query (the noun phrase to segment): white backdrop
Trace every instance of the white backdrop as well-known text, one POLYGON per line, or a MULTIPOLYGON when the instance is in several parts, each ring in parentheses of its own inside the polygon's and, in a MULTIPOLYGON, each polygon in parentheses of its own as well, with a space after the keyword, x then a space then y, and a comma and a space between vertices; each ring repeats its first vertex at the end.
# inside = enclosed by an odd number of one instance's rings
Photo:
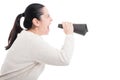
POLYGON ((120 37, 119 39, 120 33, 120 5, 119 0, 2 0, 4 1, 0 1, 0 28, 1 26, 0 33, 0 68, 2 64, 7 53, 8 52, 4 50, 4 46, 6 46, 9 33, 12 27, 17 14, 22 13, 28 4, 29 5, 31 3, 35 3, 36 2, 44 4, 49 10, 50 14, 53 19, 53 21, 50 27, 51 30, 49 35, 45 36, 45 40, 49 42, 49 44, 53 45, 54 47, 59 48, 62 46, 64 39, 64 34, 61 29, 57 29, 57 24, 62 22, 63 21, 69 21, 75 23, 86 23, 88 27, 89 32, 84 36, 78 35, 79 34, 74 34, 75 40, 75 48, 73 57, 69 66, 53 66, 47 65, 44 71, 40 76, 39 80, 120 80, 120 37))

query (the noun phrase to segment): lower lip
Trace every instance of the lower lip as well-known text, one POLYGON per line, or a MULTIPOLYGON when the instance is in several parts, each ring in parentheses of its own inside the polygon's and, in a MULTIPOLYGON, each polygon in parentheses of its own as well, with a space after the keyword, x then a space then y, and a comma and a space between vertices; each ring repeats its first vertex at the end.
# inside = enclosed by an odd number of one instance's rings
POLYGON ((48 29, 49 31, 49 27, 48 25, 48 29))
POLYGON ((49 31, 49 28, 48 26, 46 34, 47 33, 48 35, 49 31))

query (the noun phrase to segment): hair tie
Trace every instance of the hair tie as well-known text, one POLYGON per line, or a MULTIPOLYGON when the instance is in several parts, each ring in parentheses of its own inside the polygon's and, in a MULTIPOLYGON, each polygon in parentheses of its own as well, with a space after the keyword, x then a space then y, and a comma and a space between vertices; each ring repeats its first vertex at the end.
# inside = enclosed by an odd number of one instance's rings
POLYGON ((25 13, 20 14, 24 17, 25 15, 25 13))

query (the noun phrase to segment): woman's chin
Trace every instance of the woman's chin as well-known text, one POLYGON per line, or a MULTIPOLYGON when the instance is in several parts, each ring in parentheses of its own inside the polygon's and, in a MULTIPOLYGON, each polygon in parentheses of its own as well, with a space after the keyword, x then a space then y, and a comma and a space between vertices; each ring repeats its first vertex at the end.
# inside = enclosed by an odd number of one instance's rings
POLYGON ((47 35, 49 34, 49 31, 48 31, 44 34, 47 35))

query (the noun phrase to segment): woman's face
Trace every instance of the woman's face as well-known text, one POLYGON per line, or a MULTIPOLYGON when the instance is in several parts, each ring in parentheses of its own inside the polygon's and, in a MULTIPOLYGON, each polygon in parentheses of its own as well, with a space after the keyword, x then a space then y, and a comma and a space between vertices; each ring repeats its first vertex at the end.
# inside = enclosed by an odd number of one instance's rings
POLYGON ((48 11, 46 7, 43 7, 42 11, 43 13, 43 15, 41 15, 40 20, 40 24, 39 28, 41 29, 39 29, 42 33, 43 34, 45 35, 49 33, 49 26, 52 20, 52 18, 50 16, 48 11))

